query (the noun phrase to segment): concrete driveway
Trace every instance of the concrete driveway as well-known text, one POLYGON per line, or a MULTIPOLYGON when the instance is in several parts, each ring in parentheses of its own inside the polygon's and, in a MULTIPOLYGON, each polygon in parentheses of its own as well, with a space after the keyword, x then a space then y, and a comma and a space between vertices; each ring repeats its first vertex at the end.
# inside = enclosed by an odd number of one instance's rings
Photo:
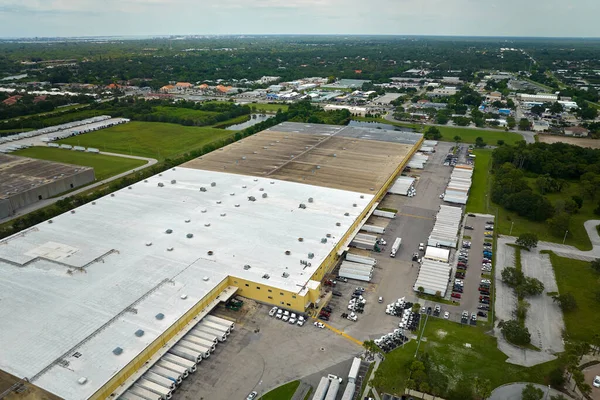
MULTIPOLYGON (((527 383, 514 383, 501 386, 495 389, 492 393, 488 400, 521 400, 522 398, 521 394, 527 383)), ((533 385, 543 391, 544 395, 543 399, 545 400, 550 398, 552 396, 556 396, 561 395, 568 399, 573 399, 565 394, 549 387, 537 384, 533 385)))

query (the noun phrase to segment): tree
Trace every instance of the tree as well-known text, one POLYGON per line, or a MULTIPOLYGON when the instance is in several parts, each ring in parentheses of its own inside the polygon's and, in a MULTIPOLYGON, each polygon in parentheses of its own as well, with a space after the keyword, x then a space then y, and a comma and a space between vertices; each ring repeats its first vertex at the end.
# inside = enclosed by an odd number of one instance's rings
POLYGON ((558 237, 563 237, 561 236, 565 234, 569 227, 570 222, 570 218, 571 218, 569 214, 565 212, 561 212, 554 215, 554 217, 547 220, 548 227, 551 233, 558 237))
POLYGON ((590 265, 592 268, 594 270, 599 273, 600 273, 600 259, 596 259, 590 263, 590 265))
POLYGON ((541 105, 533 105, 535 106, 531 107, 531 111, 532 113, 537 115, 540 116, 545 112, 545 107, 541 105))
POLYGON ((541 281, 536 278, 530 277, 526 277, 521 287, 522 294, 526 296, 535 296, 543 293, 544 289, 544 285, 541 281))
POLYGON ((507 116, 507 127, 510 129, 514 129, 516 126, 517 125, 516 120, 513 116, 509 116, 508 118, 507 116))
POLYGON ((425 291, 424 287, 420 286, 419 285, 418 290, 420 294, 424 294, 424 289, 425 291))
POLYGON ((475 141, 475 146, 481 148, 485 147, 486 145, 482 137, 477 137, 475 141))
POLYGON ((376 354, 381 354, 382 352, 381 348, 372 340, 368 340, 363 342, 363 347, 366 351, 369 356, 376 354))
POLYGON ((526 118, 521 118, 519 122, 519 130, 526 131, 528 131, 530 128, 530 121, 526 118))
POLYGON ((424 135, 425 139, 432 140, 438 140, 442 138, 442 135, 440 131, 437 127, 433 126, 431 126, 426 130, 424 135))
POLYGON ((491 396, 491 384, 489 380, 487 379, 480 379, 479 377, 475 377, 474 382, 474 390, 476 395, 481 399, 486 399, 491 396))
POLYGON ((527 384, 523 390, 521 395, 522 400, 540 400, 544 397, 544 392, 540 389, 536 387, 532 384, 527 384))
POLYGON ((569 292, 566 293, 552 296, 554 302, 558 303, 563 312, 569 312, 574 310, 578 307, 574 295, 569 292))
POLYGON ((531 341, 531 336, 527 328, 521 325, 518 321, 514 320, 503 322, 501 330, 503 334, 507 341, 514 344, 523 346, 528 345, 531 341))
POLYGON ((564 110, 564 108, 562 104, 558 103, 558 101, 556 101, 550 106, 549 111, 553 114, 559 114, 563 112, 564 110))
POLYGON ((524 279, 524 274, 520 271, 513 267, 506 267, 501 271, 502 281, 512 288, 516 287, 522 283, 524 279))
POLYGON ((497 140, 497 145, 500 146, 504 145, 505 143, 505 141, 500 139, 501 140, 497 140))
POLYGON ((460 136, 456 135, 456 137, 455 135, 453 139, 457 145, 462 139, 460 136))
POLYGON ((537 247, 538 242, 538 238, 536 234, 532 233, 525 233, 520 235, 517 239, 515 243, 520 246, 522 246, 529 250, 533 248, 537 247))
POLYGON ((582 205, 583 205, 583 201, 584 201, 582 197, 578 195, 574 195, 573 197, 572 195, 572 200, 576 203, 578 208, 581 209, 582 205))
POLYGON ((564 374, 564 370, 561 368, 554 368, 549 374, 549 381, 552 386, 556 388, 562 388, 564 385, 566 381, 564 374))

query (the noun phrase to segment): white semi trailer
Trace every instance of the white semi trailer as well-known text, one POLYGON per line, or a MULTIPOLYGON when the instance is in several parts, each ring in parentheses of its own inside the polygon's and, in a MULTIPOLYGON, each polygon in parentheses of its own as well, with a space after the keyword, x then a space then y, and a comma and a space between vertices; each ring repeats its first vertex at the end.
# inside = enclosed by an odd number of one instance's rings
POLYGON ((399 249, 401 245, 401 238, 397 237, 399 238, 396 238, 392 246, 390 255, 391 257, 395 257, 397 252, 399 249))

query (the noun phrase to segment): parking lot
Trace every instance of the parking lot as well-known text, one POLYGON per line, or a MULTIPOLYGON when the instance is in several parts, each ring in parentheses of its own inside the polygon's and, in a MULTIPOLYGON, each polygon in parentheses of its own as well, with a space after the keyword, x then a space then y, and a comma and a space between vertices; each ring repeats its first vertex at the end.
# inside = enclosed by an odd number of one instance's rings
POLYGON ((291 325, 267 314, 271 307, 247 301, 243 308, 234 330, 227 341, 218 345, 215 352, 198 366, 198 371, 185 380, 175 394, 175 399, 190 400, 219 400, 242 399, 253 389, 261 395, 288 381, 314 375, 332 373, 342 376, 348 373, 352 357, 359 355, 363 350, 361 346, 327 329, 320 329, 314 326, 310 320, 305 326, 291 325))

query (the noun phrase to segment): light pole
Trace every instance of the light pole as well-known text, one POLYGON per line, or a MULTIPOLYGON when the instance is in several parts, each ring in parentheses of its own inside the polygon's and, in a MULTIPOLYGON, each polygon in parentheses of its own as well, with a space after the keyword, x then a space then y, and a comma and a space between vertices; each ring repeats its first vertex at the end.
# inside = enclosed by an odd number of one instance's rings
POLYGON ((568 232, 568 230, 566 230, 563 240, 563 244, 565 244, 566 239, 568 232))
POLYGON ((509 236, 513 235, 512 234, 513 227, 514 225, 514 221, 512 221, 511 224, 510 233, 509 231, 509 236))

